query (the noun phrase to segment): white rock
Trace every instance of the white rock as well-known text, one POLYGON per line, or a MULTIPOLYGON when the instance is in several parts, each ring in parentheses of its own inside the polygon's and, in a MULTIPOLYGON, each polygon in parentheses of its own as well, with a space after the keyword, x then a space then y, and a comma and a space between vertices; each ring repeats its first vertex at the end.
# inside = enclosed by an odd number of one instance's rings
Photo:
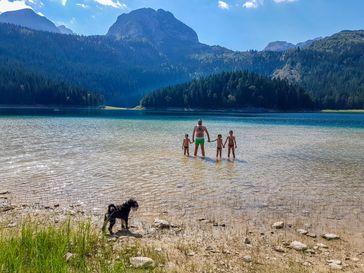
POLYGON ((331 259, 329 260, 326 261, 330 264, 333 264, 342 265, 342 261, 333 259, 331 259))
POLYGON ((144 257, 140 256, 138 257, 131 257, 130 259, 130 263, 133 267, 137 268, 144 267, 152 267, 156 264, 154 262, 151 258, 147 257, 144 257))
POLYGON ((74 257, 74 254, 69 252, 65 254, 64 257, 64 258, 66 261, 67 262, 72 258, 74 257))
POLYGON ((333 240, 340 239, 340 237, 338 235, 330 233, 328 233, 323 235, 322 236, 322 237, 328 240, 333 240))
POLYGON ((328 247, 328 246, 322 243, 318 243, 315 245, 319 248, 323 248, 327 249, 328 247))
POLYGON ((285 253, 286 252, 284 248, 280 246, 276 246, 275 245, 274 250, 281 253, 285 253))
POLYGON ((284 226, 284 222, 282 221, 278 221, 280 222, 275 222, 272 226, 272 228, 278 229, 282 229, 284 226))
POLYGON ((187 256, 195 256, 195 252, 191 251, 187 253, 187 256))
POLYGON ((171 225, 168 221, 160 219, 155 219, 154 222, 154 227, 162 229, 167 229, 171 227, 171 225))
POLYGON ((6 226, 9 228, 13 228, 17 226, 17 223, 13 222, 11 223, 10 223, 6 226))
POLYGON ((341 270, 343 267, 342 262, 339 260, 329 260, 327 261, 330 268, 334 270, 341 270))
POLYGON ((359 262, 359 258, 354 257, 350 259, 353 261, 354 262, 359 262))
POLYGON ((245 255, 243 258, 244 261, 248 263, 251 263, 252 261, 252 257, 249 255, 245 255))
POLYGON ((289 246, 294 249, 298 251, 302 251, 307 249, 307 245, 304 244, 298 241, 293 241, 289 246))
POLYGON ((309 232, 307 230, 303 229, 297 229, 296 231, 301 234, 304 235, 305 235, 309 232))

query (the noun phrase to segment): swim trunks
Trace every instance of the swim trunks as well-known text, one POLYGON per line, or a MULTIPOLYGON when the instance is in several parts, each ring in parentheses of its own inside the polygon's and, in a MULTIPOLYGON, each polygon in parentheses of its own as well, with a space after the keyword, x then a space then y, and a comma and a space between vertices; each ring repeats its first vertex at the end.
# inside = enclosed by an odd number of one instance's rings
POLYGON ((205 141, 205 139, 203 138, 196 138, 195 143, 197 145, 201 145, 199 144, 203 145, 205 141))

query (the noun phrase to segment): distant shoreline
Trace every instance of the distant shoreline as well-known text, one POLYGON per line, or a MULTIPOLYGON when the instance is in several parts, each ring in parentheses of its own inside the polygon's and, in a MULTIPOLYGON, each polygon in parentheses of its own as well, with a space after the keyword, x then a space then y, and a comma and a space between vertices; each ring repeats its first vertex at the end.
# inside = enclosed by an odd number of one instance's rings
POLYGON ((364 109, 358 109, 342 110, 332 110, 328 109, 326 110, 322 110, 319 112, 326 113, 362 113, 360 114, 364 113, 364 109))
POLYGON ((139 106, 133 107, 127 108, 129 107, 105 106, 60 106, 54 105, 50 106, 42 105, 0 105, 0 109, 31 109, 35 110, 37 109, 42 110, 46 109, 51 110, 58 111, 66 109, 73 110, 78 110, 76 109, 84 110, 119 111, 148 111, 152 112, 155 111, 178 112, 210 112, 233 113, 336 113, 359 114, 364 114, 364 109, 360 109, 334 110, 330 109, 318 110, 302 110, 286 111, 282 111, 271 109, 249 107, 245 108, 235 109, 213 109, 191 108, 148 108, 139 106))

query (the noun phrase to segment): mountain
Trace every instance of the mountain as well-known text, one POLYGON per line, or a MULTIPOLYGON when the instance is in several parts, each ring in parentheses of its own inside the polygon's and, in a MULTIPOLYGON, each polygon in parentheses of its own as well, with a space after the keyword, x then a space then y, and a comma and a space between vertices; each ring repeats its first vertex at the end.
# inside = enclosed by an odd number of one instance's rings
POLYGON ((298 43, 296 45, 285 41, 278 41, 269 43, 264 49, 264 51, 282 52, 285 51, 292 49, 299 48, 303 49, 308 47, 313 44, 313 43, 322 39, 322 37, 319 37, 317 38, 298 43))
POLYGON ((144 94, 160 87, 185 82, 200 76, 226 71, 237 70, 248 70, 267 75, 271 75, 280 63, 280 54, 261 52, 236 52, 215 46, 209 46, 198 43, 188 43, 167 47, 161 47, 157 48, 149 42, 129 40, 120 40, 113 36, 108 35, 90 36, 62 35, 25 29, 12 25, 0 24, 0 60, 10 60, 22 64, 26 69, 50 78, 66 82, 98 92, 104 96, 106 103, 121 106, 135 106, 144 94))
POLYGON ((162 48, 174 44, 191 45, 199 43, 198 36, 194 30, 175 18, 173 14, 162 9, 155 10, 150 8, 143 8, 131 12, 128 14, 123 14, 118 17, 116 22, 111 26, 107 34, 109 36, 113 36, 123 41, 146 42, 158 48, 162 48))
POLYGON ((316 37, 318 38, 311 39, 304 42, 297 43, 296 45, 297 49, 298 47, 302 49, 304 49, 312 45, 313 43, 322 39, 322 37, 316 37))
POLYGON ((345 31, 314 42, 303 48, 294 48, 287 51, 254 51, 238 52, 217 46, 211 46, 200 43, 195 32, 174 17, 171 13, 162 10, 141 9, 120 16, 107 35, 86 36, 64 35, 48 32, 43 32, 8 24, 0 24, 0 63, 9 62, 19 64, 25 70, 52 80, 94 91, 104 96, 107 104, 121 106, 135 106, 144 95, 154 90, 226 71, 242 71, 247 70, 264 76, 282 79, 298 85, 308 91, 319 107, 332 108, 364 108, 364 54, 363 31, 345 31))
POLYGON ((269 51, 278 52, 285 51, 291 49, 296 48, 296 45, 289 43, 285 41, 277 41, 273 42, 270 42, 264 49, 264 51, 269 51))
POLYGON ((36 30, 43 31, 58 33, 62 33, 56 26, 56 25, 45 17, 37 14, 31 9, 20 9, 22 10, 11 11, 0 14, 0 23, 5 23, 12 24, 25 27, 36 30))
POLYGON ((75 33, 70 29, 63 25, 61 25, 57 27, 59 31, 61 34, 74 35, 75 33))
POLYGON ((244 108, 255 109, 267 109, 284 111, 293 110, 312 109, 314 104, 308 94, 301 88, 289 84, 285 81, 273 79, 248 72, 224 72, 192 81, 188 83, 165 88, 153 92, 145 96, 141 101, 141 106, 149 108, 187 108, 210 109, 240 109, 244 108))
POLYGON ((286 52, 282 55, 283 67, 279 68, 273 73, 273 77, 288 80, 289 82, 298 84, 310 93, 314 98, 318 107, 336 109, 343 108, 356 109, 364 109, 364 30, 357 31, 343 31, 315 42, 307 48, 303 50, 298 49, 286 52))

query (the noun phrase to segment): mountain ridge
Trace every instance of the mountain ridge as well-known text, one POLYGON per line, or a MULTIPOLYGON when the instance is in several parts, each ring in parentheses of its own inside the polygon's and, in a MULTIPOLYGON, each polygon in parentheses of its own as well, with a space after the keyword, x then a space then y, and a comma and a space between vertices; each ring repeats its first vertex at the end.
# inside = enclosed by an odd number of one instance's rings
MULTIPOLYGON (((253 51, 239 52, 216 46, 210 46, 200 43, 197 35, 170 13, 160 10, 163 18, 167 17, 185 29, 188 35, 177 36, 178 43, 174 41, 175 33, 165 33, 169 30, 162 27, 160 36, 142 39, 143 30, 128 38, 121 39, 115 35, 96 35, 92 36, 62 35, 55 33, 35 31, 16 26, 0 24, 0 60, 8 60, 20 63, 27 69, 43 75, 93 90, 105 96, 106 103, 122 106, 134 106, 142 96, 155 89, 188 81, 197 78, 226 71, 246 70, 270 77, 276 77, 304 87, 320 104, 329 107, 364 107, 364 53, 363 31, 341 32, 314 42, 304 49, 292 49, 284 52, 264 51, 253 51)), ((148 9, 145 14, 158 17, 158 11, 148 9)), ((137 20, 134 25, 138 28, 141 23, 137 20)))

